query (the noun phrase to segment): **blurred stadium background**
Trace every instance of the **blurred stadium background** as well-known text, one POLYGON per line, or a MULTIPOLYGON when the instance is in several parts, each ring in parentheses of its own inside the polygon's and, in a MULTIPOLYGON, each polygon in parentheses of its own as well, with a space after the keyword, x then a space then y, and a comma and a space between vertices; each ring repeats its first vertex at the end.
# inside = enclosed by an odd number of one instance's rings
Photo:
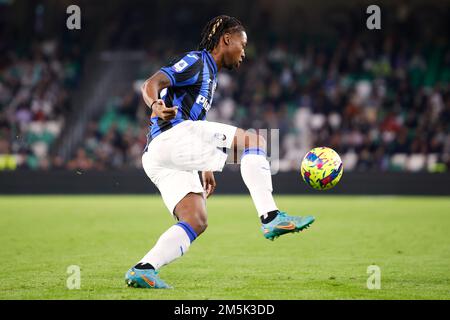
POLYGON ((366 29, 366 8, 372 1, 348 0, 323 1, 265 0, 253 1, 145 0, 0 0, 0 263, 0 299, 400 299, 448 299, 450 252, 448 247, 450 178, 450 90, 449 2, 440 0, 416 1, 376 1, 381 8, 382 30, 366 29), (277 203, 288 212, 313 214, 318 219, 309 232, 268 243, 261 236, 254 207, 236 165, 229 165, 217 175, 217 193, 245 195, 213 196, 208 200, 209 228, 183 260, 164 269, 164 279, 180 289, 169 292, 134 291, 124 287, 123 273, 144 254, 165 228, 172 222, 156 190, 141 168, 141 156, 146 140, 149 113, 138 91, 141 83, 176 54, 197 48, 202 27, 211 17, 221 14, 236 16, 246 25, 249 40, 246 59, 238 72, 220 72, 219 84, 208 119, 250 128, 280 129, 280 172, 273 177, 277 203), (322 145, 333 147, 344 160, 344 177, 335 189, 322 193, 308 188, 299 177, 300 161, 309 148, 322 145), (366 268, 374 263, 382 269, 382 290, 368 290, 366 268), (66 290, 68 265, 82 266, 81 290, 66 290), (81 30, 66 29, 67 7, 73 3, 81 7, 81 30), (85 194, 89 196, 10 196, 6 194, 85 194), (399 195, 445 195, 441 197, 390 196, 399 195), (279 195, 305 193, 313 196, 279 195), (125 196, 94 195, 111 193, 125 196))
MULTIPOLYGON (((211 17, 225 12, 241 19, 248 29, 249 41, 246 61, 238 72, 221 72, 213 109, 208 114, 208 120, 229 123, 245 128, 280 128, 280 159, 278 164, 281 172, 298 171, 300 160, 310 147, 325 145, 333 148, 343 157, 345 173, 356 172, 371 175, 400 172, 448 173, 450 165, 450 95, 449 7, 446 1, 381 1, 382 30, 367 30, 366 25, 368 1, 280 1, 275 5, 270 1, 150 1, 75 1, 24 1, 4 0, 0 2, 1 47, 0 84, 0 171, 49 173, 66 170, 80 174, 89 171, 116 172, 141 170, 141 156, 148 128, 148 110, 139 93, 140 83, 176 54, 196 48, 202 26, 211 17), (66 7, 75 3, 81 7, 81 30, 66 29, 66 7)), ((225 170, 237 172, 237 167, 229 166, 225 170)), ((4 177, 12 180, 12 174, 4 177)))

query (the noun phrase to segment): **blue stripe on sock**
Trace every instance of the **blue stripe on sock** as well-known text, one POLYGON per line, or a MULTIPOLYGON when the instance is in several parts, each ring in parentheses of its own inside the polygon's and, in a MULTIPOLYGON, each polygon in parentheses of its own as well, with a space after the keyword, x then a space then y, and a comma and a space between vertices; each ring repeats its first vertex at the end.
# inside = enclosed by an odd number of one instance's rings
POLYGON ((245 148, 241 157, 242 160, 242 157, 248 154, 253 154, 266 156, 266 154, 264 150, 259 148, 245 148))
POLYGON ((193 228, 187 223, 183 221, 179 222, 175 225, 178 225, 184 229, 184 230, 187 234, 189 238, 191 243, 197 238, 197 235, 193 228))

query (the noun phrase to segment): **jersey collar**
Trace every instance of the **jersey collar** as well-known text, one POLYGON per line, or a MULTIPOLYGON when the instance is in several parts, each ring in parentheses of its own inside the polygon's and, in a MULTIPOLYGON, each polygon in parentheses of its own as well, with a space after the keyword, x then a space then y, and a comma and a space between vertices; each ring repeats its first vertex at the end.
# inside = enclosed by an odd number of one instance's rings
POLYGON ((205 49, 202 50, 205 52, 208 59, 213 68, 215 74, 216 73, 218 72, 216 63, 214 59, 210 53, 205 49))

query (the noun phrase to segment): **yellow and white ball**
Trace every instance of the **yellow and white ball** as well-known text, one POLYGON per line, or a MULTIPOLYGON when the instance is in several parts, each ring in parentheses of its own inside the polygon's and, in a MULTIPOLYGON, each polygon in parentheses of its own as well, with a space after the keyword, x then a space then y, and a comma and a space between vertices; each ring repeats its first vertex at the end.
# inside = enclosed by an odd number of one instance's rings
POLYGON ((306 184, 317 190, 327 190, 333 188, 341 179, 343 172, 343 165, 340 157, 333 149, 326 147, 318 147, 309 151, 302 160, 301 167, 301 175, 306 184))

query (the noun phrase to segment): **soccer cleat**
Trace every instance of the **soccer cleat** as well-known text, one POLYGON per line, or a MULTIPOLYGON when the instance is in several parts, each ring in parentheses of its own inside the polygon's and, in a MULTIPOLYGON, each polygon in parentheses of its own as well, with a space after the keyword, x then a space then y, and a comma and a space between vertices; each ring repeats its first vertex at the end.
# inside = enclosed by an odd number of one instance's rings
POLYGON ((284 234, 289 233, 302 231, 304 229, 309 227, 316 219, 312 216, 307 216, 303 217, 297 216, 290 216, 285 213, 280 211, 274 219, 270 222, 266 224, 262 224, 262 231, 265 238, 273 241, 276 238, 284 234))
POLYGON ((143 288, 166 289, 173 288, 167 284, 158 276, 158 272, 153 269, 138 269, 134 268, 129 269, 125 276, 125 282, 128 287, 143 288))

